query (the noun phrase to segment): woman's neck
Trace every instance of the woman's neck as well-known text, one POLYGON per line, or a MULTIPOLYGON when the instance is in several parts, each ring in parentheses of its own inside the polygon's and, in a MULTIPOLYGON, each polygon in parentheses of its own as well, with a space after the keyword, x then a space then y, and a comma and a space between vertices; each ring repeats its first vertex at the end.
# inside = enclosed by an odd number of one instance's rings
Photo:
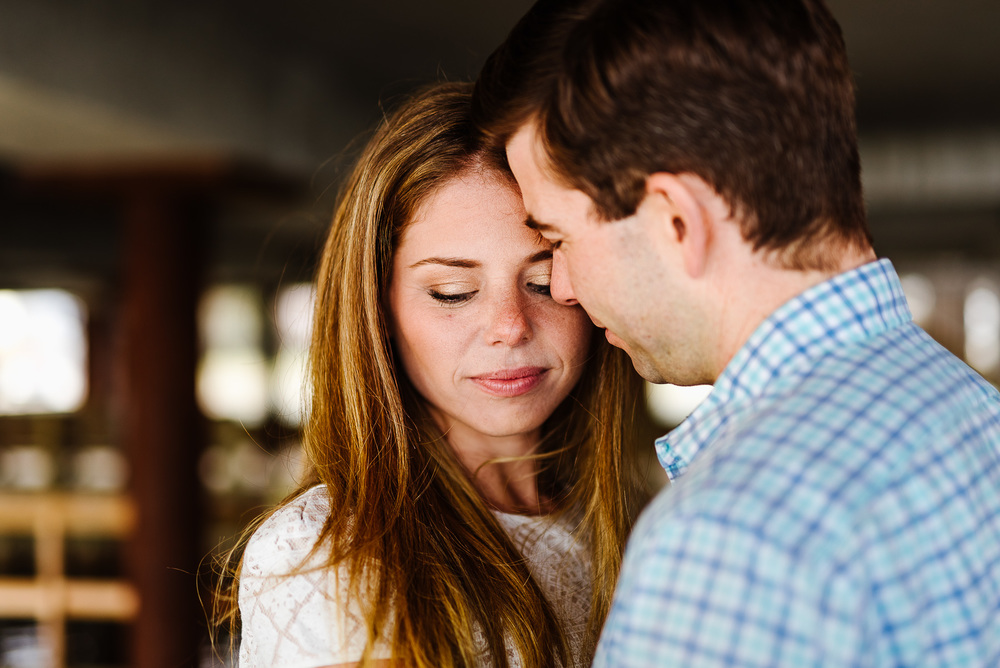
POLYGON ((469 431, 460 427, 454 427, 447 432, 446 437, 457 457, 472 478, 473 483, 490 506, 503 512, 531 515, 548 514, 552 509, 551 500, 538 491, 538 461, 530 456, 536 454, 540 436, 538 431, 502 437, 495 437, 469 431))

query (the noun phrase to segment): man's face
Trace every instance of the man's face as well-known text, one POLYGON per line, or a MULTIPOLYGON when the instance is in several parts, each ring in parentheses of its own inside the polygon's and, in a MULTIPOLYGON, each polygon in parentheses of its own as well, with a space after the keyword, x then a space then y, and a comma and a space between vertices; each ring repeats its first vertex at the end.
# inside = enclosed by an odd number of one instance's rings
POLYGON ((551 284, 551 297, 565 304, 580 303, 598 326, 604 328, 609 342, 624 349, 630 356, 638 372, 651 382, 679 382, 673 358, 685 347, 683 341, 671 342, 671 331, 683 330, 674 310, 676 290, 671 289, 676 280, 663 256, 663 245, 649 235, 657 222, 642 205, 634 216, 608 223, 597 218, 591 199, 582 191, 566 188, 553 179, 544 165, 541 144, 537 142, 534 124, 524 125, 507 144, 508 161, 521 189, 528 217, 528 224, 554 245, 551 284))

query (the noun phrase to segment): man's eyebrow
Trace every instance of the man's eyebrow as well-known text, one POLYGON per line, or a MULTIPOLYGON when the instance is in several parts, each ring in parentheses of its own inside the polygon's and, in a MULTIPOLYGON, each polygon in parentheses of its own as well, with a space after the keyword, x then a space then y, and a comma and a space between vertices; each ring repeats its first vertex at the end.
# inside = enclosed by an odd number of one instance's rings
POLYGON ((534 263, 551 260, 553 256, 552 249, 545 249, 534 254, 528 258, 528 263, 532 264, 534 263))
POLYGON ((419 261, 411 265, 410 268, 414 268, 420 266, 430 264, 438 264, 450 267, 463 268, 478 268, 482 264, 473 260, 460 258, 438 257, 431 257, 419 261))
POLYGON ((554 232, 557 230, 554 226, 538 221, 529 214, 525 221, 525 225, 529 228, 539 232, 554 232))

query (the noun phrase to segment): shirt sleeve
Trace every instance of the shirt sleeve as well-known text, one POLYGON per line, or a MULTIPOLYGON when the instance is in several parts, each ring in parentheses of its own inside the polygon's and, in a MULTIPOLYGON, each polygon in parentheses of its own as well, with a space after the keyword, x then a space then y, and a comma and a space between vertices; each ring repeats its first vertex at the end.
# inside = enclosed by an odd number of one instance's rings
POLYGON ((856 586, 851 562, 816 561, 769 542, 765 536, 716 518, 674 516, 645 523, 630 542, 613 606, 601 637, 594 666, 622 666, 676 665, 691 668, 727 666, 866 666, 864 630, 868 607, 861 587, 856 586))
MULTIPOLYGON (((325 553, 321 550, 310 556, 325 517, 322 507, 316 508, 317 499, 305 498, 281 509, 261 526, 249 541, 244 554, 239 593, 242 627, 239 660, 240 668, 304 668, 359 661, 367 641, 360 602, 349 594, 345 569, 330 569, 324 565, 325 553)), ((376 644, 374 658, 389 658, 390 652, 384 641, 376 644)))

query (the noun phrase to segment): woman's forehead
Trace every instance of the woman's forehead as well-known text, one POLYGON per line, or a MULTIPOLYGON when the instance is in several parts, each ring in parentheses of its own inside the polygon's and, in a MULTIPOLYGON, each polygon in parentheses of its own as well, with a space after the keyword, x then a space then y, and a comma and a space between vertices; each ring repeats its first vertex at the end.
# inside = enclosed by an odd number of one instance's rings
POLYGON ((501 176, 486 171, 467 172, 448 180, 426 198, 402 232, 397 253, 416 254, 432 252, 439 254, 442 250, 476 252, 488 251, 498 246, 525 248, 542 247, 537 234, 525 227, 525 214, 519 193, 501 176))

